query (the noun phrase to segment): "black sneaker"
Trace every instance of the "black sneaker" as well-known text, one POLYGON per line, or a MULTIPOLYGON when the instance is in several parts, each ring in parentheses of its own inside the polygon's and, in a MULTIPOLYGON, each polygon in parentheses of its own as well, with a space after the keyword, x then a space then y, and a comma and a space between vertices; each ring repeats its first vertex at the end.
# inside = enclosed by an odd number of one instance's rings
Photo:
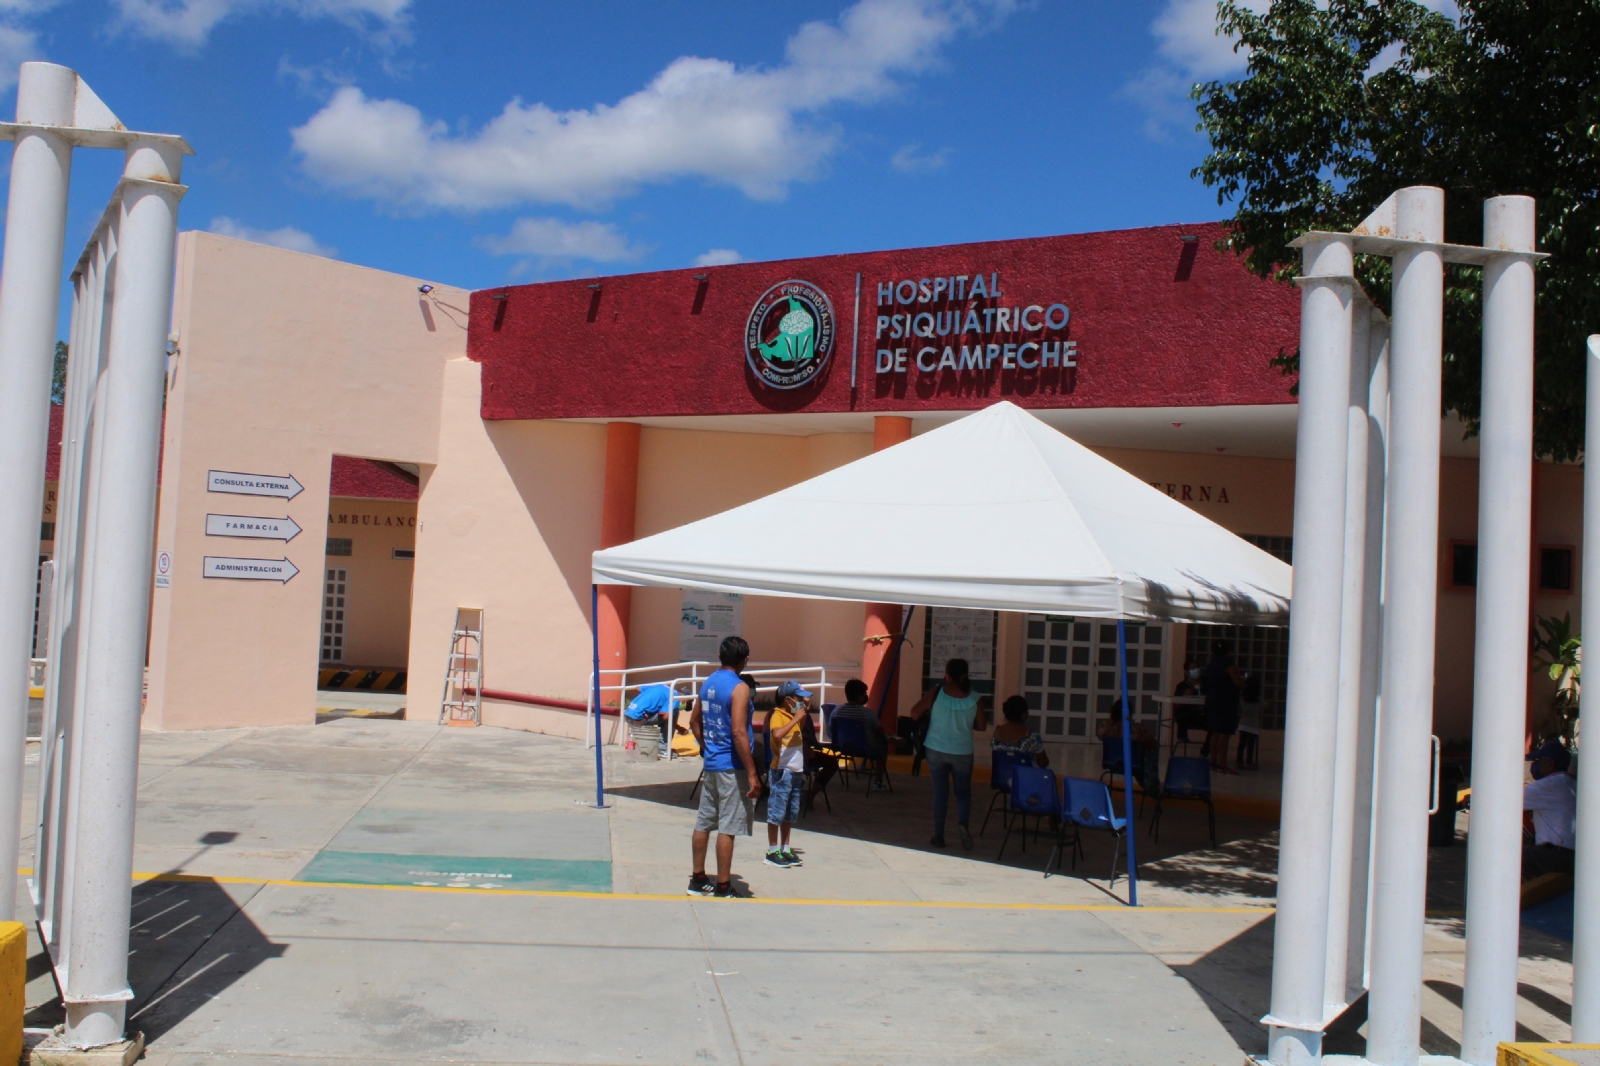
POLYGON ((702 873, 694 873, 689 880, 687 894, 691 896, 707 896, 712 895, 716 887, 714 881, 702 873))
POLYGON ((769 849, 765 854, 764 861, 767 865, 782 868, 787 868, 795 863, 780 849, 769 849))
POLYGON ((793 848, 782 848, 781 855, 785 860, 787 865, 791 867, 797 867, 803 865, 803 861, 793 848))
POLYGON ((730 883, 716 883, 713 895, 715 898, 741 898, 734 886, 730 883))
POLYGON ((942 848, 947 846, 943 836, 935 836, 930 841, 930 846, 942 848))
POLYGON ((957 829, 962 848, 967 851, 973 850, 974 844, 973 839, 968 828, 965 824, 958 824, 957 829))

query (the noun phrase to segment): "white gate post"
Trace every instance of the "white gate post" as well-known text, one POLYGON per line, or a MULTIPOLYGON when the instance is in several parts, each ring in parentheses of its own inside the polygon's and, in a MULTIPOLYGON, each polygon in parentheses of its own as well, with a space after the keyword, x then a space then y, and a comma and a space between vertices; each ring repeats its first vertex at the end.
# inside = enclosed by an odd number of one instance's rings
POLYGON ((109 339, 106 404, 94 520, 97 527, 88 625, 81 747, 81 776, 75 781, 78 837, 74 856, 74 914, 69 936, 65 1042, 87 1048, 122 1040, 128 998, 127 963, 134 812, 143 673, 152 572, 157 472, 174 267, 182 149, 170 139, 135 139, 129 146, 121 193, 123 206, 109 339))
POLYGON ((1365 557, 1367 539, 1368 447, 1367 407, 1370 375, 1372 306, 1364 296, 1355 301, 1350 356, 1341 615, 1334 771, 1324 1015, 1330 1018, 1346 1008, 1351 892, 1361 717, 1362 628, 1364 623, 1365 557))
POLYGON ((1472 823, 1469 837, 1462 1059, 1473 1066, 1494 1066, 1499 1042, 1516 1040, 1516 1019, 1524 740, 1527 700, 1527 615, 1530 582, 1533 434, 1534 324, 1534 265, 1531 256, 1535 241, 1535 201, 1526 196, 1500 196, 1484 203, 1484 248, 1493 253, 1483 269, 1482 382, 1479 475, 1479 520, 1472 751, 1472 823))
MULTIPOLYGON (((1593 767, 1583 770, 1584 748, 1580 743, 1576 839, 1573 959, 1572 1040, 1577 1043, 1600 1043, 1600 738, 1600 724, 1592 725, 1593 767)), ((1581 632, 1600 634, 1600 461, 1586 461, 1584 468, 1582 568, 1584 598, 1580 617, 1581 632)), ((1586 457, 1600 457, 1600 333, 1587 338, 1586 457)), ((1591 678, 1593 700, 1580 696, 1580 709, 1586 710, 1591 703, 1600 708, 1600 683, 1591 678)), ((1590 722, 1600 721, 1599 713, 1590 722)))
POLYGON ((1372 310, 1370 330, 1370 373, 1363 385, 1366 413, 1361 432, 1367 436, 1367 448, 1361 642, 1361 663, 1353 806, 1345 1001, 1352 1002, 1367 986, 1367 961, 1369 957, 1369 912, 1377 723, 1380 700, 1382 632, 1382 586, 1389 391, 1389 323, 1372 310))
MULTIPOLYGON (((12 920, 15 911, 31 645, 52 371, 57 322, 72 145, 54 129, 17 131, 11 166, 3 265, 0 269, 0 500, 7 501, 0 509, 0 919, 12 920)), ((17 124, 56 127, 72 125, 77 86, 77 75, 68 68, 42 63, 24 63, 17 87, 17 124)))
POLYGON ((1350 237, 1319 234, 1306 238, 1303 249, 1301 341, 1293 535, 1296 575, 1291 617, 1279 872, 1268 1053, 1275 1066, 1297 1066, 1319 1060, 1323 1026, 1334 774, 1330 755, 1334 749, 1338 691, 1350 357, 1354 285, 1350 237))
POLYGON ((1379 720, 1367 1058, 1380 1066, 1415 1066, 1419 1057, 1423 932, 1424 928, 1438 557, 1437 553, 1442 384, 1443 190, 1433 187, 1409 187, 1396 193, 1396 238, 1407 243, 1394 251, 1390 362, 1391 386, 1382 671, 1383 702, 1379 720))

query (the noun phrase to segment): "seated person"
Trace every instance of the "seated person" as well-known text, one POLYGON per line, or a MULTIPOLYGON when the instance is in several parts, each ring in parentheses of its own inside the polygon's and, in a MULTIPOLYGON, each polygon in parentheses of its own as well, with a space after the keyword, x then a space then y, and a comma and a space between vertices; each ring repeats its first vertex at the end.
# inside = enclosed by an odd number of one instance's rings
POLYGON ((651 684, 643 687, 625 709, 624 714, 627 719, 638 722, 653 722, 661 731, 663 749, 670 741, 669 728, 672 706, 672 692, 667 684, 651 684))
POLYGON ((1027 723, 1029 712, 1026 698, 1020 695, 1013 695, 1005 700, 1001 707, 1003 721, 997 725, 991 738, 991 753, 1031 756, 1035 765, 1041 768, 1049 767, 1049 760, 1042 738, 1038 732, 1030 729, 1027 723))
MULTIPOLYGON (((873 766, 872 790, 883 790, 888 787, 885 780, 888 739, 880 720, 866 705, 869 698, 869 687, 861 679, 851 679, 845 683, 845 703, 836 707, 830 720, 834 732, 841 721, 860 723, 866 736, 866 755, 873 766)), ((818 792, 837 769, 836 764, 817 785, 818 792)))
MULTIPOLYGON (((1159 788, 1159 741, 1142 724, 1134 721, 1130 736, 1137 772, 1136 779, 1147 792, 1153 792, 1159 788)), ((1112 701, 1109 715, 1098 728, 1097 735, 1103 740, 1118 740, 1122 739, 1123 717, 1123 707, 1121 699, 1112 701)), ((1112 761, 1120 766, 1120 756, 1112 761)))
MULTIPOLYGON (((1203 706, 1188 704, 1173 704, 1171 710, 1174 726, 1174 743, 1188 743, 1188 732, 1192 729, 1205 729, 1205 714, 1203 706)), ((1173 693, 1173 697, 1198 697, 1202 695, 1200 688, 1201 671, 1199 661, 1190 659, 1185 662, 1183 675, 1173 693)))
POLYGON ((1550 740, 1539 746, 1530 756, 1532 782, 1525 787, 1523 800, 1525 828, 1532 834, 1533 842, 1524 844, 1522 859, 1522 879, 1527 880, 1545 873, 1572 873, 1574 869, 1576 804, 1575 779, 1567 772, 1572 754, 1559 740, 1550 740))

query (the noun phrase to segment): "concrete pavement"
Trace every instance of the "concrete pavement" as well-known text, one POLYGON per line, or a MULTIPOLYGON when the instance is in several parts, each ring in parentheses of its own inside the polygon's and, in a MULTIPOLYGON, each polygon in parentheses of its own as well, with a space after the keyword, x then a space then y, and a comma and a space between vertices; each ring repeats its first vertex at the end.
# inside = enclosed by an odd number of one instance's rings
MULTIPOLYGON (((1091 839, 1081 876, 1041 877, 1047 842, 1008 843, 1005 863, 996 862, 998 818, 973 853, 928 848, 928 778, 895 777, 895 794, 830 788, 831 803, 795 831, 807 865, 784 871, 760 863, 761 838, 740 840, 734 871, 755 899, 727 901, 685 897, 694 762, 656 763, 608 749, 610 810, 593 810, 592 754, 575 742, 504 730, 348 718, 319 726, 144 735, 137 849, 134 922, 134 1022, 149 1035, 151 1064, 302 1062, 666 1063, 907 1062, 1237 1063, 1264 1045, 1256 1021, 1265 1010, 1276 850, 1268 823, 1220 816, 1221 848, 1210 848, 1201 812, 1169 810, 1158 848, 1140 831, 1142 909, 1127 910, 1104 885, 1110 843, 1091 839)), ((1443 913, 1430 929, 1429 1050, 1447 1051, 1459 1028, 1460 919, 1443 913)), ((1532 933, 1523 1000, 1531 1033, 1561 1040, 1570 970, 1558 941, 1532 933)), ((29 1024, 50 1024, 60 1008, 41 956, 33 961, 29 1024)), ((1449 911, 1451 875, 1440 871, 1438 908, 1449 911)))

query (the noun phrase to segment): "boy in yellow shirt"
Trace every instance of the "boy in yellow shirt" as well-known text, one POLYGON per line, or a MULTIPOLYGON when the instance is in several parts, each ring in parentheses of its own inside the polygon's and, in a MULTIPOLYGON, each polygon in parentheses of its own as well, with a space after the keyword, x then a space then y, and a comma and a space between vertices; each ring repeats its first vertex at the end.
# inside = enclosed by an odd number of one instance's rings
POLYGON ((777 689, 777 705, 767 719, 768 743, 773 756, 768 778, 769 790, 767 813, 769 847, 764 860, 766 864, 781 868, 798 867, 802 862, 789 845, 793 823, 799 819, 805 771, 803 721, 809 717, 811 693, 793 681, 786 681, 777 689))

